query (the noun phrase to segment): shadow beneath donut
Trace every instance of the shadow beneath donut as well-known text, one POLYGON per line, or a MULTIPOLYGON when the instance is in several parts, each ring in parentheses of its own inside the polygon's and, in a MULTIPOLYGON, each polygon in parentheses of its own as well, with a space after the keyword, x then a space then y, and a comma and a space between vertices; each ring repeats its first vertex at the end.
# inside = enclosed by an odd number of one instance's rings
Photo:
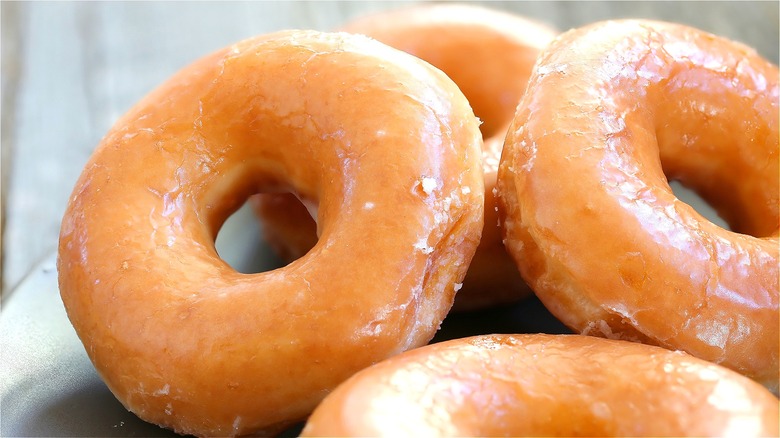
POLYGON ((431 343, 477 335, 500 334, 543 333, 554 334, 568 334, 573 333, 551 314, 536 297, 532 296, 518 303, 475 311, 450 313, 445 319, 431 343))

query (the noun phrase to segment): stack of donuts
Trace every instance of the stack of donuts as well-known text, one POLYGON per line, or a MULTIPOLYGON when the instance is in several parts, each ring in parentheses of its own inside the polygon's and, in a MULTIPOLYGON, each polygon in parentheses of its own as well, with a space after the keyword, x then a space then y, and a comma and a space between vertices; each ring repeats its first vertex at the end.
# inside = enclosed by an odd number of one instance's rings
POLYGON ((478 7, 447 4, 409 8, 357 19, 336 32, 282 31, 245 40, 198 60, 161 85, 120 118, 98 146, 77 183, 62 222, 58 262, 60 292, 69 317, 99 375, 122 404, 141 418, 183 434, 206 436, 275 434, 305 419, 304 436, 507 435, 778 435, 779 219, 778 69, 748 47, 686 26, 638 19, 601 22, 562 33, 520 17, 478 7), (501 334, 466 337, 428 345, 449 312, 505 305, 533 294, 574 334, 501 334), (221 225, 250 198, 270 243, 289 264, 270 272, 239 274, 220 258, 213 245, 221 225), (719 228, 673 195, 668 181, 677 180, 701 193, 732 229, 719 228))

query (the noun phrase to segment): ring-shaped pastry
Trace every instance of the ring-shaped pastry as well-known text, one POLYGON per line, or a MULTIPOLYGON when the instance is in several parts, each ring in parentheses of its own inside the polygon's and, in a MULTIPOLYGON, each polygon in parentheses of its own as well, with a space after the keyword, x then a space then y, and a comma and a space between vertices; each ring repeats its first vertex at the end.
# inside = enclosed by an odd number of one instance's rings
POLYGON ((364 37, 291 30, 246 40, 195 62, 158 88, 122 117, 102 141, 78 181, 62 223, 58 264, 60 289, 67 313, 99 374, 122 403, 141 418, 188 435, 228 435, 274 432, 306 416, 328 391, 355 372, 385 358, 428 342, 445 316, 479 240, 482 224, 483 193, 478 122, 464 96, 444 74, 411 56, 364 37), (213 243, 223 221, 255 192, 289 189, 317 204, 322 238, 308 255, 281 269, 252 275, 237 273, 218 256, 213 243))
POLYGON ((598 23, 560 35, 541 55, 506 140, 499 172, 499 192, 506 243, 524 278, 551 312, 576 332, 646 342, 684 351, 751 376, 776 391, 778 382, 779 311, 778 180, 778 69, 745 46, 686 26, 651 21, 629 20, 598 23), (699 192, 726 219, 734 231, 722 229, 676 198, 667 181, 676 179, 699 192))

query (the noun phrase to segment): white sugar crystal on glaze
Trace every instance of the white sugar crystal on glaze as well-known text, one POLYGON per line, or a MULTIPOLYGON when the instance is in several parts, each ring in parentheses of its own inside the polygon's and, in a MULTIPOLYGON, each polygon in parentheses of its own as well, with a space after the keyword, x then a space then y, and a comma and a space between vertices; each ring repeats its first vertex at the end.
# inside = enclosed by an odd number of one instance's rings
POLYGON ((421 181, 421 185, 423 192, 429 195, 436 189, 437 185, 437 183, 435 179, 431 177, 422 177, 421 181))
POLYGON ((419 250, 425 254, 430 254, 435 249, 432 247, 428 246, 427 241, 424 237, 417 242, 413 245, 414 248, 419 250))
POLYGON ((170 389, 170 385, 169 384, 165 384, 162 388, 158 390, 153 393, 155 395, 165 395, 169 394, 170 389))

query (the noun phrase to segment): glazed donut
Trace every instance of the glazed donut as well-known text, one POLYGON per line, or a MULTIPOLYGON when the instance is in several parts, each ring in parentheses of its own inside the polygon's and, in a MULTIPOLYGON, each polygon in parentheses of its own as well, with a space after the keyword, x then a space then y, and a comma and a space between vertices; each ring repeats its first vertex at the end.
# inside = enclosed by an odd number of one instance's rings
MULTIPOLYGON (((358 18, 341 29, 353 33, 363 34, 419 57, 445 72, 460 88, 483 123, 481 127, 484 139, 483 156, 485 187, 485 225, 479 247, 455 301, 454 310, 469 310, 518 300, 531 294, 502 243, 493 191, 496 180, 496 172, 506 131, 540 50, 555 37, 556 32, 542 25, 508 13, 468 5, 442 4, 407 7, 358 18)), ((308 210, 294 196, 283 194, 253 196, 252 205, 261 220, 264 238, 282 259, 289 261, 302 257, 317 241, 316 226, 308 210)))
POLYGON ((339 386, 315 410, 303 430, 303 436, 744 436, 777 436, 779 400, 759 384, 730 370, 685 354, 647 345, 576 335, 539 335, 493 335, 464 338, 426 346, 389 359, 358 373, 339 386))
POLYGON ((747 47, 686 26, 651 21, 629 20, 598 23, 563 34, 542 53, 506 140, 499 171, 499 197, 506 244, 526 280, 547 308, 570 328, 580 333, 639 341, 686 351, 754 378, 776 391, 778 380, 778 186, 778 69, 747 47), (682 181, 709 201, 734 231, 719 228, 675 197, 666 179, 682 181))
POLYGON ((62 223, 58 265, 61 294, 69 317, 96 368, 116 397, 141 418, 185 434, 218 436, 274 432, 307 415, 327 392, 359 369, 430 340, 453 302, 455 285, 461 282, 478 242, 482 226, 483 196, 478 122, 464 96, 444 74, 413 57, 365 37, 290 30, 246 40, 195 62, 157 89, 121 118, 99 145, 77 183, 62 223), (257 274, 239 274, 218 257, 213 244, 222 222, 253 193, 288 188, 317 204, 321 239, 307 256, 284 268, 257 274))

